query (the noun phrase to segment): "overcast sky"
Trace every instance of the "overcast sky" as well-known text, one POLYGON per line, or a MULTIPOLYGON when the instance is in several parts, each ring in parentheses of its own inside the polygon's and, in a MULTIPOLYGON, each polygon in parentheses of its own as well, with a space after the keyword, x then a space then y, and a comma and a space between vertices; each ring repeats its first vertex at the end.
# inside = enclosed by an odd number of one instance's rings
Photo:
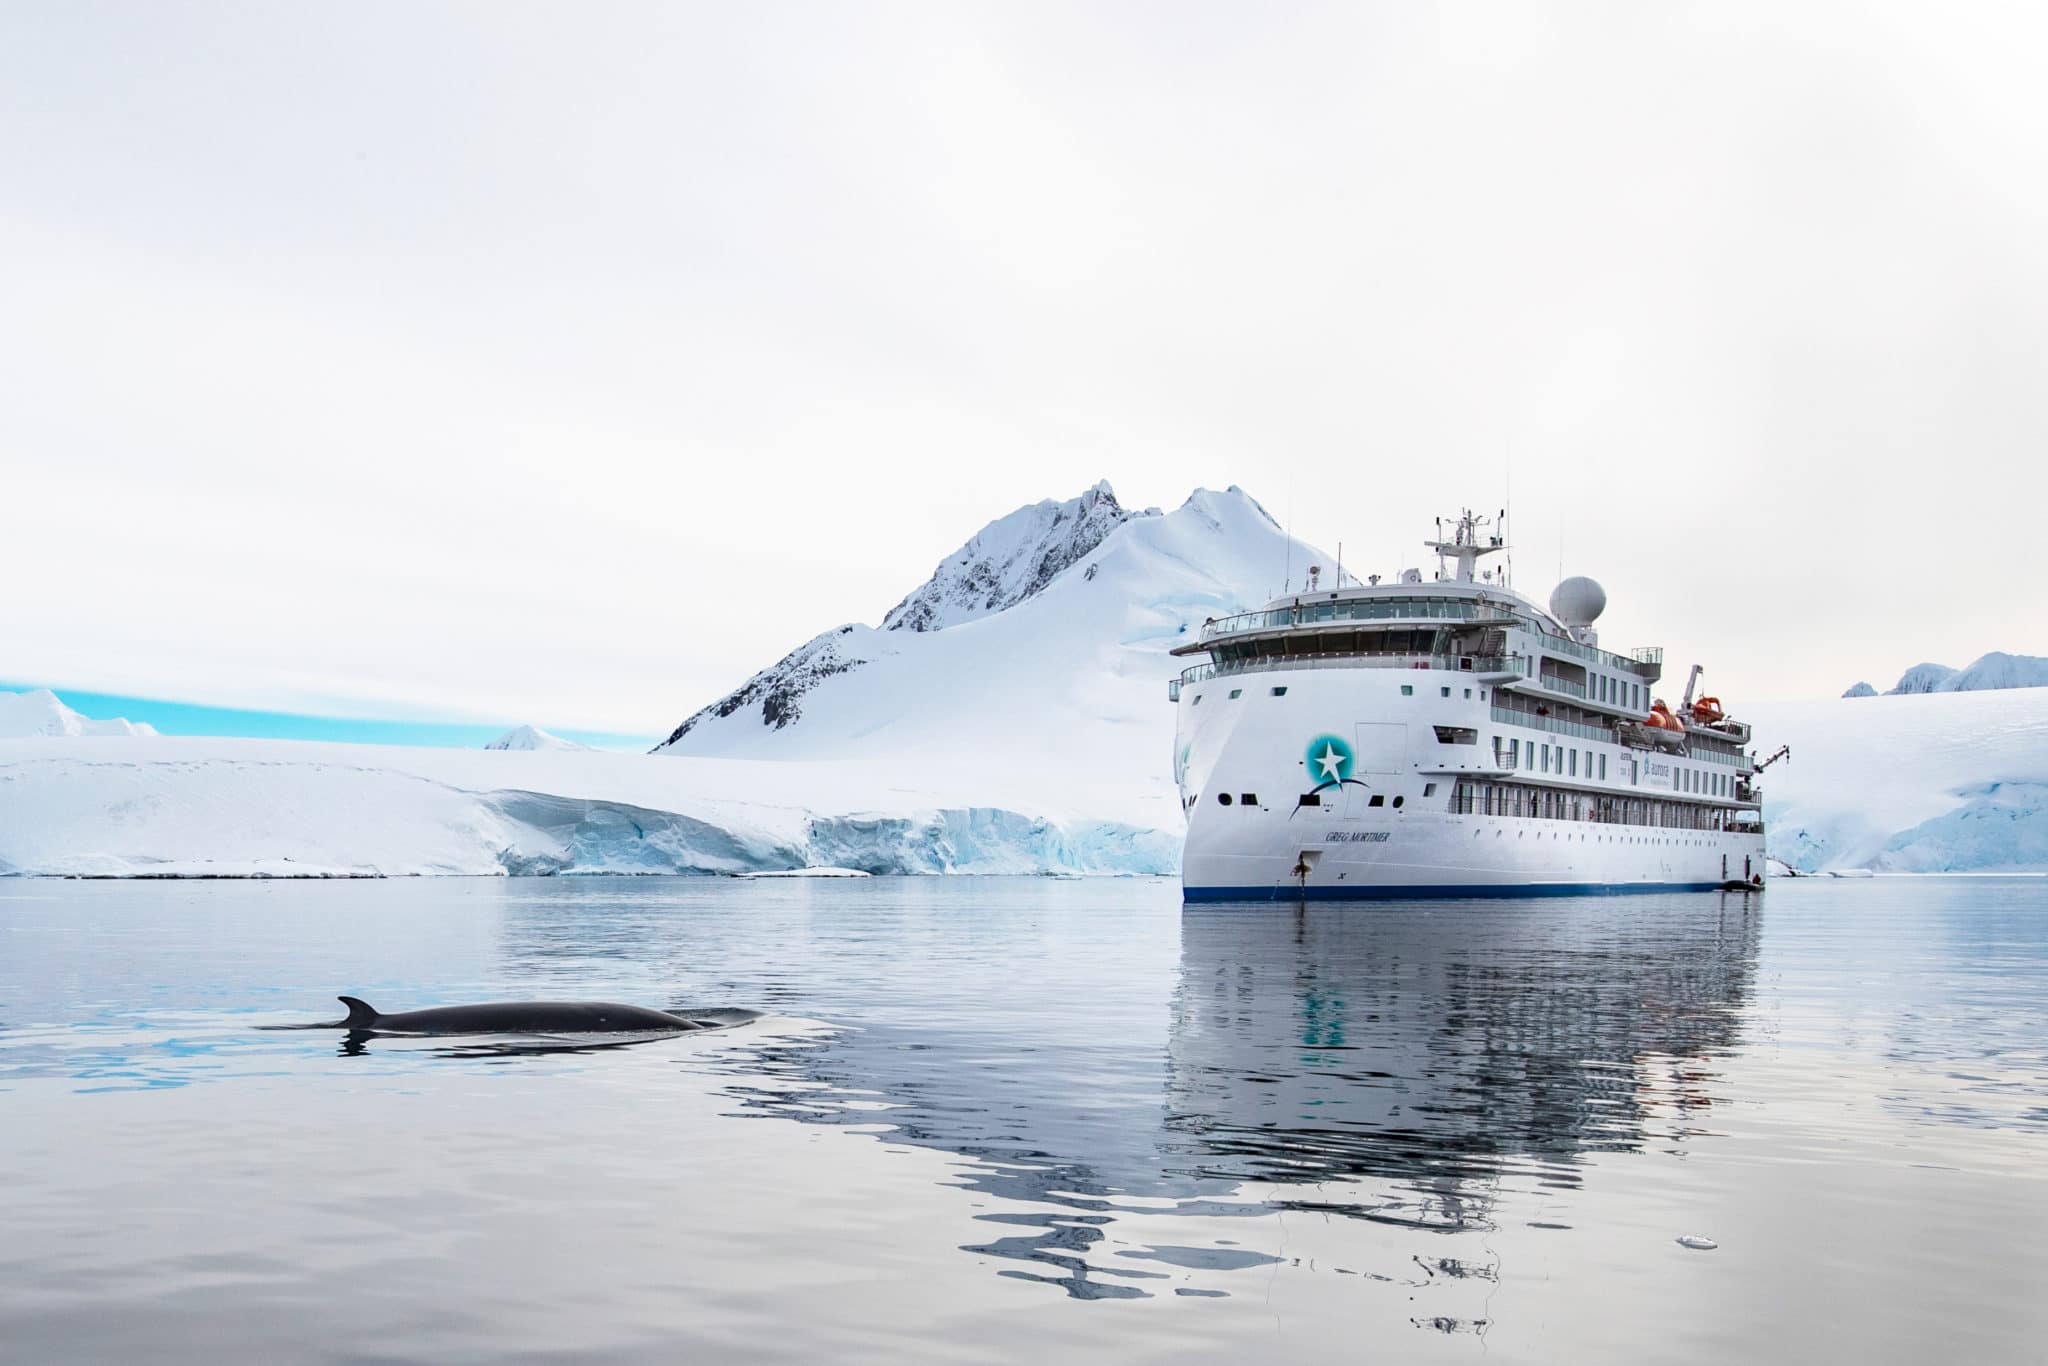
POLYGON ((2048 557, 2035 546, 2048 487, 2048 92, 2035 5, 1197 5, 27 5, 0 14, 0 678, 215 703, 659 732, 821 628, 878 617, 985 520, 1108 477, 1127 506, 1177 505, 1194 486, 1238 484, 1360 570, 1411 565, 1436 514, 1514 499, 1519 585, 1542 598, 1562 564, 1608 585, 1607 644, 1664 643, 1677 667, 1701 658, 1722 697, 1828 694, 1928 658, 1960 665, 1989 648, 2048 654, 2048 557))

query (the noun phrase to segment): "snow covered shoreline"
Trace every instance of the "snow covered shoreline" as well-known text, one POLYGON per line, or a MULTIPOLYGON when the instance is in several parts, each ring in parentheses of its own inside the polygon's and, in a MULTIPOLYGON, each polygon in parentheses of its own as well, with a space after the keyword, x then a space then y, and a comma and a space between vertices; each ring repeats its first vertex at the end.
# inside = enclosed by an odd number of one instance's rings
MULTIPOLYGON (((887 874, 1170 874, 1178 872, 1182 823, 1164 746, 1132 745, 1077 775, 1069 756, 1029 753, 1022 735, 949 763, 928 753, 840 759, 748 759, 552 750, 469 751, 304 742, 104 735, 0 740, 0 876, 220 878, 550 875, 612 873, 715 875, 838 869, 887 874)), ((1763 749, 1791 743, 1794 757, 1764 775, 1773 854, 1800 872, 2035 874, 2048 872, 2048 689, 1765 704, 1743 708, 1763 749)))

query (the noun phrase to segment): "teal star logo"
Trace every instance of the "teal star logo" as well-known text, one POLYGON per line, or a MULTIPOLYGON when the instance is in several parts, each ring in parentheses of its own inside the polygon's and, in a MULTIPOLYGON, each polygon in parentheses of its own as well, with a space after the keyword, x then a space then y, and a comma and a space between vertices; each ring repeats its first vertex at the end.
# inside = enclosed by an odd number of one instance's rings
POLYGON ((1341 783, 1349 778, 1353 767, 1354 757, 1351 746, 1341 738, 1333 735, 1322 735, 1313 740, 1308 747, 1306 754, 1306 766, 1311 777, 1318 785, 1335 782, 1341 783))

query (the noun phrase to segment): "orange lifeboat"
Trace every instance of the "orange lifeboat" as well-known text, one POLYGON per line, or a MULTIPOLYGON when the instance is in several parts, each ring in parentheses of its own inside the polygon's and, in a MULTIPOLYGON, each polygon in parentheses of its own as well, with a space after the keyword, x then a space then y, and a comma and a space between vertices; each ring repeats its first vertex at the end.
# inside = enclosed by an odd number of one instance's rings
POLYGON ((1650 727, 1670 730, 1676 732, 1683 732, 1684 726, 1671 712, 1666 703, 1659 699, 1654 702, 1645 723, 1650 727))
POLYGON ((1693 715, 1699 721, 1710 724, 1719 722, 1726 718, 1718 697, 1701 697, 1693 706, 1693 715))

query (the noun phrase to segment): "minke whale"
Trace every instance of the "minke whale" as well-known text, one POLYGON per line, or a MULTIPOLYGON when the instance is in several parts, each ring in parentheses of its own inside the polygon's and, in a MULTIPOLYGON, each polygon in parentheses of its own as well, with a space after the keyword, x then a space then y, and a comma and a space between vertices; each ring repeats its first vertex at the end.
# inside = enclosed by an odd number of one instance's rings
POLYGON ((344 1028, 356 1033, 431 1035, 615 1033, 679 1032, 715 1028, 756 1018, 756 1012, 730 1009, 701 1011, 685 1014, 616 1003, 580 1001, 501 1002, 441 1007, 384 1014, 357 997, 337 997, 349 1009, 346 1019, 296 1028, 344 1028))

